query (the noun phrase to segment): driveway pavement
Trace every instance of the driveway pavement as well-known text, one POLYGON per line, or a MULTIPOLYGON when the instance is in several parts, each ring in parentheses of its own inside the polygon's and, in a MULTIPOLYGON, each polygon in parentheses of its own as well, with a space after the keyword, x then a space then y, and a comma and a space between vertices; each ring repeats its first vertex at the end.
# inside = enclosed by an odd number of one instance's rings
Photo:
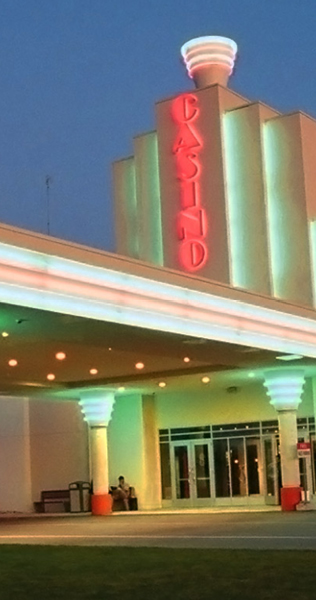
POLYGON ((166 514, 147 515, 143 514, 116 514, 105 517, 95 517, 83 515, 26 517, 0 517, 0 544, 37 544, 103 546, 137 546, 187 548, 228 548, 269 549, 316 549, 316 511, 285 513, 280 512, 252 513, 166 514))

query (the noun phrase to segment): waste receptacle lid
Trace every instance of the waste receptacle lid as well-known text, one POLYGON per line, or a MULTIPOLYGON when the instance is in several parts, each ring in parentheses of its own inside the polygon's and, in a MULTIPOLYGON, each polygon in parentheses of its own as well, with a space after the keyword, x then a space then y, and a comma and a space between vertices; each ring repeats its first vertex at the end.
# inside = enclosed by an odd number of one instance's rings
POLYGON ((90 483, 86 481, 77 481, 69 483, 69 489, 73 489, 86 488, 90 489, 90 483))

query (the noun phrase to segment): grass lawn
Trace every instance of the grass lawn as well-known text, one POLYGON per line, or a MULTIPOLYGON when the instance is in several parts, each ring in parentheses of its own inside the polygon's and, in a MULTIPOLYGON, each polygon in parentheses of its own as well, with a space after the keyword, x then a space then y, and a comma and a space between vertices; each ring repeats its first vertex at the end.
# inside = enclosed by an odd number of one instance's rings
POLYGON ((120 548, 1 545, 0 550, 0 600, 90 599, 153 600, 161 599, 184 600, 216 599, 223 600, 271 600, 283 598, 287 600, 311 600, 316 597, 316 554, 312 551, 275 551, 168 549, 144 548, 120 548))

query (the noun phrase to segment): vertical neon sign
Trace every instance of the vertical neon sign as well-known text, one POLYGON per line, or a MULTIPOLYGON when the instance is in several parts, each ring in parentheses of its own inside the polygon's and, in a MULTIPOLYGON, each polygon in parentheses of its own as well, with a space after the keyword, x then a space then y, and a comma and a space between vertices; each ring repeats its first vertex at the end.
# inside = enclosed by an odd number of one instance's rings
POLYGON ((208 252, 205 238, 207 231, 207 218, 205 209, 201 206, 200 185, 201 166, 199 157, 199 153, 203 146, 197 130, 196 125, 200 112, 197 97, 193 94, 184 94, 174 100, 171 107, 172 117, 178 126, 178 130, 172 150, 175 156, 177 177, 180 183, 180 209, 177 220, 177 236, 180 241, 179 252, 179 261, 187 271, 195 271, 201 269, 205 264, 208 256, 208 252))

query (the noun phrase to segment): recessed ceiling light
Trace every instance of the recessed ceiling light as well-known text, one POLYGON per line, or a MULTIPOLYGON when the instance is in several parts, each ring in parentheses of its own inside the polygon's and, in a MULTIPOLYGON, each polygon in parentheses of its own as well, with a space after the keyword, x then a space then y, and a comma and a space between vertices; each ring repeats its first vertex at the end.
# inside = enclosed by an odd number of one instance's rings
POLYGON ((118 392, 122 392, 125 391, 125 387, 124 386, 120 386, 118 389, 118 392))
POLYGON ((206 376, 202 377, 201 381, 204 383, 208 383, 210 382, 210 378, 206 376))
POLYGON ((110 347, 109 346, 108 351, 112 351, 112 348, 110 347))
POLYGON ((158 383, 158 386, 162 388, 166 387, 166 382, 162 381, 158 383))
POLYGON ((255 373, 253 372, 249 372, 248 375, 249 378, 254 378, 255 377, 255 373))
POLYGON ((139 362, 135 364, 135 368, 139 370, 143 369, 145 365, 143 364, 145 363, 139 362))
POLYGON ((55 379, 55 375, 51 373, 47 375, 47 379, 51 381, 53 381, 55 379))
POLYGON ((16 359, 10 359, 8 362, 9 366, 11 366, 12 367, 17 366, 18 362, 16 359))
POLYGON ((186 363, 189 363, 190 362, 190 358, 188 357, 184 357, 183 361, 186 363))
POLYGON ((3 331, 1 335, 3 336, 1 337, 8 337, 9 335, 9 333, 5 331, 3 331))
POLYGON ((95 368, 91 368, 89 372, 90 372, 91 375, 96 375, 98 372, 99 371, 95 368))
POLYGON ((58 360, 64 360, 66 358, 66 354, 63 352, 58 352, 55 354, 55 358, 58 360))
POLYGON ((276 359, 286 361, 290 361, 299 360, 303 358, 303 356, 302 355, 292 354, 287 354, 285 355, 281 355, 276 357, 276 359))

